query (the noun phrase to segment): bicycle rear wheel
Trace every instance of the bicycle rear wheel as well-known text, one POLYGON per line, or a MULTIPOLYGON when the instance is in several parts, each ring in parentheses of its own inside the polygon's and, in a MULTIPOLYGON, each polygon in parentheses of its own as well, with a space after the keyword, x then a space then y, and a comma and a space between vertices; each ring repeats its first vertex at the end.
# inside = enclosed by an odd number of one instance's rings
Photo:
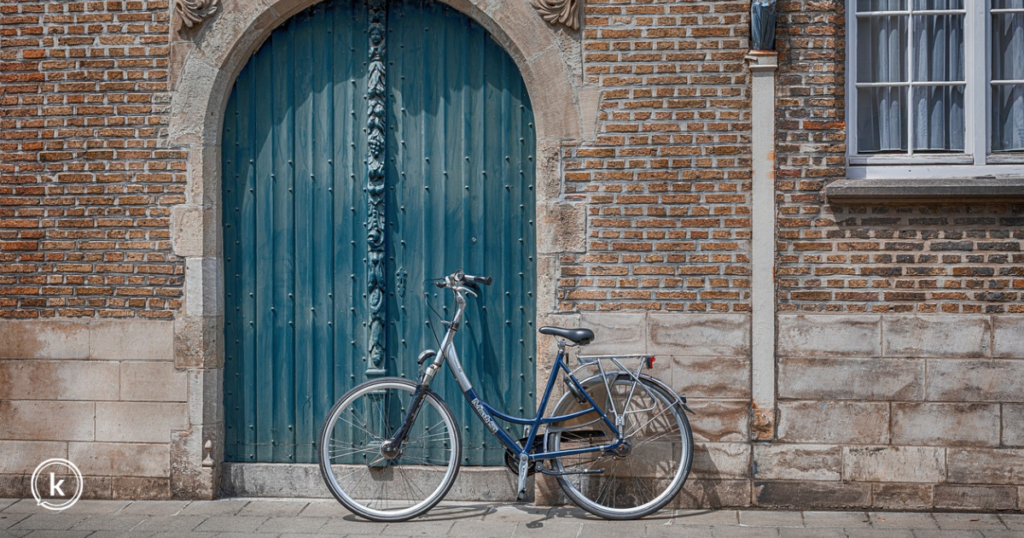
POLYGON ((450 489, 458 473, 461 455, 461 438, 453 415, 444 402, 433 392, 427 392, 399 454, 388 457, 381 451, 382 443, 393 435, 401 425, 412 400, 416 385, 409 380, 398 378, 379 378, 359 385, 344 395, 331 410, 321 432, 319 448, 321 472, 328 487, 337 500, 354 513, 373 521, 403 521, 425 513, 438 503, 450 489))
MULTIPOLYGON (((642 378, 638 382, 628 374, 620 374, 608 381, 607 390, 602 376, 594 376, 581 383, 614 424, 621 415, 626 444, 619 450, 591 452, 552 459, 552 465, 561 488, 570 499, 583 509, 606 519, 635 519, 654 513, 670 502, 682 487, 690 471, 693 453, 693 437, 688 421, 676 397, 651 380, 642 378)), ((552 425, 548 438, 548 451, 568 450, 609 445, 615 441, 611 429, 593 412, 568 423, 552 425)), ((580 404, 570 392, 558 401, 554 414, 561 415, 584 409, 590 404, 580 404)))

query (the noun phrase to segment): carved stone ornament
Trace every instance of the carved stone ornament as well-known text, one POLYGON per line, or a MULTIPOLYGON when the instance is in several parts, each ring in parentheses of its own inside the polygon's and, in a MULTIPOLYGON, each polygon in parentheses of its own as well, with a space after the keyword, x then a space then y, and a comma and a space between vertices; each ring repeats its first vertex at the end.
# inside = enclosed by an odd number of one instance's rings
POLYGON ((583 0, 531 0, 533 6, 544 20, 550 24, 561 24, 573 30, 579 29, 580 25, 580 5, 583 0))
POLYGON ((179 30, 187 28, 191 28, 214 14, 219 10, 220 0, 175 0, 174 4, 176 13, 178 14, 179 30))

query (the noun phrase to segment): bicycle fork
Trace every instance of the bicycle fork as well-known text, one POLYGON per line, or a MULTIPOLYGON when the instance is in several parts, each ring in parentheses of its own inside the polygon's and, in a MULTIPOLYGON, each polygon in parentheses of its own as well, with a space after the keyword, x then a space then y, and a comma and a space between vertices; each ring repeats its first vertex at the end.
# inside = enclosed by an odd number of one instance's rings
MULTIPOLYGON (((383 442, 381 446, 381 455, 390 460, 397 459, 401 455, 402 446, 408 435, 409 431, 417 416, 424 399, 429 389, 429 383, 439 367, 433 361, 420 377, 405 416, 400 426, 391 437, 383 442)), ((424 360, 432 357, 435 353, 431 350, 426 350, 418 359, 421 364, 424 360)))

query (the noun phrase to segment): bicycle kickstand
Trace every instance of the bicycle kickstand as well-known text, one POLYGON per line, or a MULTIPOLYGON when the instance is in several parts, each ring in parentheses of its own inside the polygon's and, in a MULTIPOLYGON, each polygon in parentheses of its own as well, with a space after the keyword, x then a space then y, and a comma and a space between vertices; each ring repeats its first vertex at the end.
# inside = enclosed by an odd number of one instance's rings
POLYGON ((521 453, 519 459, 518 487, 517 502, 521 502, 525 500, 526 496, 526 481, 528 473, 529 463, 529 456, 525 453, 521 453))

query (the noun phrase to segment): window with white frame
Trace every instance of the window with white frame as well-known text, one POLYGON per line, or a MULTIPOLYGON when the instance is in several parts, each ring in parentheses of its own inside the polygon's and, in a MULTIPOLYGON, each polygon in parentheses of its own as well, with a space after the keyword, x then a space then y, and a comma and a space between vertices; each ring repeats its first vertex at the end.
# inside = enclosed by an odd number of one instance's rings
POLYGON ((940 171, 935 165, 969 165, 973 167, 1024 162, 1024 0, 849 0, 848 21, 849 136, 848 141, 850 165, 895 164, 923 164, 940 171))

